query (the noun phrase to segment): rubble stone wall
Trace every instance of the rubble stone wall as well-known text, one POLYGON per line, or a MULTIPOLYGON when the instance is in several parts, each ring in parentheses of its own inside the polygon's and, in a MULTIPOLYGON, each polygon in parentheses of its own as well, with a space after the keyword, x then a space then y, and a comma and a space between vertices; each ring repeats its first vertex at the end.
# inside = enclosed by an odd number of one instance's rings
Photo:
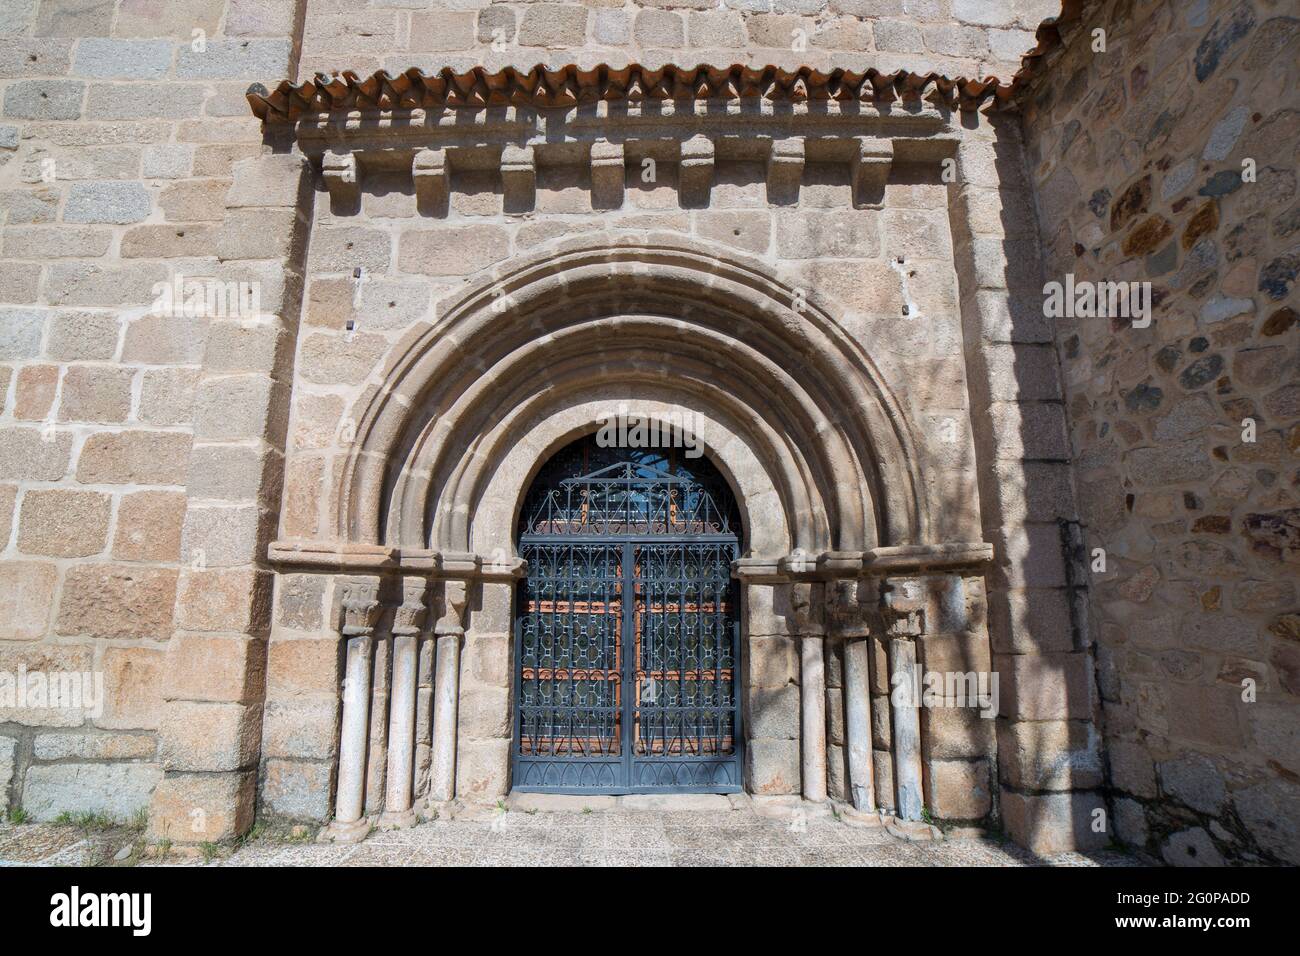
POLYGON ((1300 253, 1297 177, 1300 109, 1300 22, 1293 4, 1255 0, 1107 2, 1092 5, 1061 56, 1050 64, 1025 107, 1026 146, 1037 201, 1048 280, 1152 282, 1155 309, 1149 328, 1135 328, 1125 319, 1063 317, 1056 324, 1088 562, 1103 548, 1105 565, 1091 568, 1092 618, 1114 832, 1127 845, 1147 848, 1173 863, 1276 860, 1300 862, 1300 476, 1300 360, 1296 279, 1300 253), (1105 30, 1105 52, 1094 51, 1095 28, 1105 30))

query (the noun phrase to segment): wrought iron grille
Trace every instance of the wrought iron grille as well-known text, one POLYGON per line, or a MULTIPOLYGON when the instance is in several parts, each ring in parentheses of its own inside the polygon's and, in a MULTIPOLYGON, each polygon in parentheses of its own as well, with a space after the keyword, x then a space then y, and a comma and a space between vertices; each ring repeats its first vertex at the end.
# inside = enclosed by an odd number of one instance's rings
POLYGON ((730 567, 739 549, 735 500, 716 469, 703 458, 681 462, 665 451, 600 448, 590 437, 563 449, 540 473, 525 500, 518 547, 530 570, 520 589, 516 627, 514 787, 521 790, 582 793, 675 792, 731 792, 740 790, 741 749, 737 605, 730 567))

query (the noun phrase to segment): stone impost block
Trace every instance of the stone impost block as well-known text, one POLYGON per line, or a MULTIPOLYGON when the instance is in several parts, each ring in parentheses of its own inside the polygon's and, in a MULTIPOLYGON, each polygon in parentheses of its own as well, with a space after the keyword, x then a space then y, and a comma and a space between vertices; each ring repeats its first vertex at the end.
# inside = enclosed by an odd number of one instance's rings
POLYGON ((774 140, 767 161, 766 175, 768 198, 770 202, 783 205, 792 205, 797 203, 805 164, 805 144, 802 136, 774 140))
POLYGON ((601 209, 616 209, 621 207, 624 199, 625 173, 625 151, 622 143, 613 143, 606 140, 599 140, 592 144, 590 160, 593 207, 601 209))
POLYGON ((415 153, 412 163, 412 173, 414 188, 420 210, 426 214, 445 214, 448 205, 450 180, 446 149, 422 149, 415 153))
POLYGON ((679 184, 680 201, 683 207, 697 208, 707 206, 714 177, 715 161, 715 152, 712 140, 701 134, 682 142, 680 149, 679 184))
POLYGON ((330 150, 326 152, 322 159, 322 177, 329 192, 333 211, 342 214, 355 210, 360 202, 360 172, 355 155, 351 153, 341 153, 330 150))
POLYGON ((851 183, 855 207, 880 207, 883 203, 886 183, 894 154, 892 141, 867 138, 860 138, 850 162, 851 183))
POLYGON ((536 165, 533 148, 508 145, 503 148, 501 159, 501 173, 503 188, 503 207, 506 212, 525 212, 534 208, 536 195, 536 165))

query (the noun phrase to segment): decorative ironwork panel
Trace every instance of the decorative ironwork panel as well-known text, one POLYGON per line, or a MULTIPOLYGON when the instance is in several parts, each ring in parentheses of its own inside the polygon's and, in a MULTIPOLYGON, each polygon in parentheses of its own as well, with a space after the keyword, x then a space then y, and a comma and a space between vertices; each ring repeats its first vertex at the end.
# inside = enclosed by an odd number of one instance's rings
POLYGON ((723 479, 704 458, 681 464, 662 451, 601 448, 588 438, 564 449, 544 467, 527 495, 520 526, 520 552, 529 569, 520 589, 516 628, 514 785, 517 789, 559 792, 731 792, 740 790, 741 746, 736 588, 729 571, 738 550, 736 506, 723 479))

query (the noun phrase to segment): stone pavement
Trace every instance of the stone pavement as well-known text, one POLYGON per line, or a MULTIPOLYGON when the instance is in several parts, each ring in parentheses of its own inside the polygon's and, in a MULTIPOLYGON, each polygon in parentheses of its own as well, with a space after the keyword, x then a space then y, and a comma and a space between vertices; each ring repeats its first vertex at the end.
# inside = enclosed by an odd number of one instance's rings
MULTIPOLYGON (((171 853, 165 862, 178 865, 265 866, 1130 866, 1143 861, 1112 851, 1039 858, 1012 844, 987 837, 914 841, 896 835, 876 822, 789 806, 757 806, 748 798, 544 798, 516 798, 497 808, 463 808, 410 829, 373 833, 359 845, 340 845, 255 839, 232 851, 222 851, 211 861, 171 853)), ((137 862, 125 852, 131 836, 86 834, 74 827, 0 825, 0 865, 82 865, 111 862, 119 853, 125 858, 116 864, 137 862)))

